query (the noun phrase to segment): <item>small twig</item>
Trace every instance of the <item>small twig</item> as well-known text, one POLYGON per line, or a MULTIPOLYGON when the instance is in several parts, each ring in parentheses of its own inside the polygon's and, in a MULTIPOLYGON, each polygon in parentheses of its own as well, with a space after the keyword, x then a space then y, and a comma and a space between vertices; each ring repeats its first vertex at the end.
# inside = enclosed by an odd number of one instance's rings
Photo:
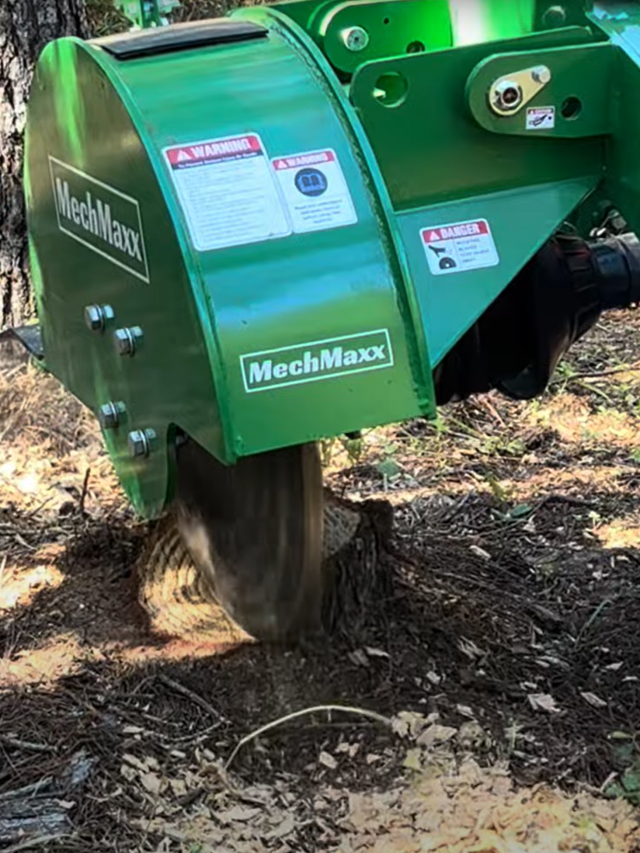
POLYGON ((597 794, 603 795, 607 788, 616 781, 619 775, 617 771, 612 771, 604 781, 600 787, 596 789, 597 794))
POLYGON ((7 735, 0 735, 0 742, 10 746, 36 752, 46 752, 55 751, 55 747, 49 745, 26 741, 7 735))
POLYGON ((53 781, 53 777, 48 776, 32 784, 0 794, 0 801, 4 801, 38 793, 43 789, 49 786, 53 781))
POLYGON ((227 770, 242 747, 268 731, 293 720, 314 713, 324 711, 330 712, 335 711, 359 715, 375 720, 388 727, 392 728, 392 721, 388 718, 375 712, 350 706, 330 705, 320 705, 303 709, 289 714, 268 723, 247 735, 239 741, 224 765, 224 770, 227 770))
POLYGON ((442 518, 440 523, 448 523, 455 517, 471 498, 476 494, 474 490, 471 490, 460 499, 442 518))
POLYGON ((583 507, 592 507, 596 505, 595 502, 581 498, 567 495, 553 493, 541 498, 532 511, 531 515, 537 512, 544 506, 549 503, 565 503, 571 505, 583 507))
POLYGON ((32 510, 26 515, 26 519, 30 519, 37 515, 41 510, 52 502, 53 498, 49 497, 43 501, 32 510))
POLYGON ((81 516, 84 512, 84 506, 87 494, 89 478, 91 472, 91 468, 87 468, 84 476, 81 494, 78 507, 78 512, 81 516))
POLYGON ((500 414, 487 397, 482 396, 478 397, 476 403, 482 406, 487 409, 491 416, 504 428, 506 428, 505 422, 500 414))
POLYGON ((573 645, 577 647, 583 636, 595 621, 603 610, 608 606, 612 604, 611 600, 605 598, 598 606, 587 620, 578 633, 573 645))
POLYGON ((220 724, 221 720, 221 714, 217 711, 205 700, 193 691, 163 674, 159 674, 157 678, 168 687, 188 698, 201 708, 206 711, 220 724))
POLYGON ((597 379, 622 373, 636 372, 640 371, 640 366, 634 365, 617 368, 604 371, 590 371, 580 372, 567 377, 558 377, 553 379, 551 384, 560 384, 592 378, 597 379))
POLYGON ((31 849, 37 849, 42 850, 44 845, 52 841, 56 841, 68 836, 68 833, 60 833, 56 834, 50 834, 38 836, 29 839, 25 839, 9 847, 3 849, 3 853, 17 853, 20 851, 31 849))

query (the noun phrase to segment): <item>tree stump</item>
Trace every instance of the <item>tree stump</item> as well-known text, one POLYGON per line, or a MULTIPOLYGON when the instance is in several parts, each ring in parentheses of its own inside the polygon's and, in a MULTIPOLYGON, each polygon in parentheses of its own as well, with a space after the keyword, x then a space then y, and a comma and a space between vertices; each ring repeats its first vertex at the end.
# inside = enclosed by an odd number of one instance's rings
MULTIPOLYGON (((323 599, 321 603, 323 628, 327 633, 356 632, 363 626, 373 602, 378 601, 388 591, 388 578, 380 558, 385 553, 392 526, 392 507, 385 501, 356 503, 339 498, 325 490, 323 575, 325 580, 323 599)), ((166 637, 188 638, 225 644, 233 644, 250 638, 227 614, 218 602, 206 578, 198 572, 179 534, 173 518, 169 515, 152 529, 151 536, 136 565, 139 601, 147 614, 153 632, 166 637)))

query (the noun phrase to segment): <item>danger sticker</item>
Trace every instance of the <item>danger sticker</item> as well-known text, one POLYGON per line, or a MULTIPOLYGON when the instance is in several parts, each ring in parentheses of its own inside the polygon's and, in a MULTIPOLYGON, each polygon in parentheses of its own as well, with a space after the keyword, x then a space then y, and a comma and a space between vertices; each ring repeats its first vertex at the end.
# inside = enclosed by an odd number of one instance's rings
POLYGON ((500 260, 488 222, 483 219, 424 228, 420 232, 423 245, 431 273, 437 275, 456 273, 498 265, 500 260))
POLYGON ((350 193, 336 154, 333 150, 328 149, 284 156, 276 158, 271 162, 285 201, 294 232, 299 233, 331 229, 356 223, 357 217, 350 193))
POLYGON ((526 116, 526 130, 532 130, 553 129, 555 126, 555 106, 548 106, 546 107, 532 107, 527 109, 526 116))
POLYGON ((292 232, 281 202, 276 182, 262 142, 256 133, 236 136, 214 139, 166 148, 164 154, 184 212, 192 242, 197 251, 207 251, 283 237, 292 232))

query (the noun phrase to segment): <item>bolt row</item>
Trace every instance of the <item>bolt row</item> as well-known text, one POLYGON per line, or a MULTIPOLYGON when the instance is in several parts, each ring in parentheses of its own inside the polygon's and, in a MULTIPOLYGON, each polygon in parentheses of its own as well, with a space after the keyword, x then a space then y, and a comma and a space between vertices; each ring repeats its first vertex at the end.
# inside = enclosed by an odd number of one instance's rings
MULTIPOLYGON (((121 356, 133 356, 136 351, 143 336, 143 330, 138 326, 116 328, 112 335, 116 352, 121 356)), ((109 305, 92 304, 85 307, 84 315, 85 322, 90 331, 104 333, 108 324, 116 318, 113 308, 109 305)), ((157 435, 153 429, 138 430, 129 431, 127 438, 127 442, 130 455, 135 458, 147 457, 153 448, 157 435)), ((100 406, 98 413, 98 419, 102 428, 106 430, 118 429, 126 413, 126 405, 121 401, 110 401, 100 406)))

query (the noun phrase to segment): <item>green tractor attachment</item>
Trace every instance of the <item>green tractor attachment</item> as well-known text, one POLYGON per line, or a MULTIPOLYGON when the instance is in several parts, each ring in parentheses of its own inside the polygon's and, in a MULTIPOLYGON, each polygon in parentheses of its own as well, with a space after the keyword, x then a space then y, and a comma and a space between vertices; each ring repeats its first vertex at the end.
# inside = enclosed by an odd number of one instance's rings
POLYGON ((495 388, 521 400, 542 393, 562 354, 609 309, 632 307, 640 297, 640 172, 640 3, 520 0, 305 0, 239 8, 225 19, 165 25, 175 2, 120 2, 136 27, 125 34, 88 41, 68 37, 48 44, 36 68, 28 115, 24 177, 32 270, 40 329, 13 330, 75 396, 96 413, 122 486, 139 514, 154 519, 172 507, 193 559, 233 618, 256 637, 281 637, 317 625, 321 585, 323 494, 317 441, 404 419, 435 416, 437 405, 495 388))

